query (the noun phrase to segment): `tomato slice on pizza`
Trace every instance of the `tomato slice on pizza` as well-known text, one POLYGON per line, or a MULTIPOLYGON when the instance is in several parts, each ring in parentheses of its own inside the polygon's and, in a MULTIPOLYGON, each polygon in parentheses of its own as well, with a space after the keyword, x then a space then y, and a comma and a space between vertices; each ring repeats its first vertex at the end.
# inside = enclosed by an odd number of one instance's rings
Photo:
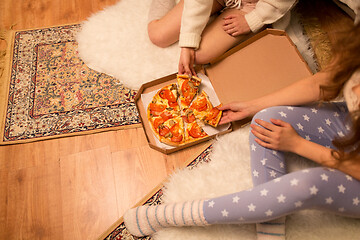
POLYGON ((193 121, 195 122, 189 123, 186 125, 185 138, 185 142, 187 143, 196 141, 207 137, 208 135, 203 129, 197 122, 198 121, 193 121))
POLYGON ((203 91, 202 91, 191 104, 189 108, 189 110, 191 110, 197 119, 203 121, 205 120, 208 113, 212 108, 212 105, 209 99, 207 94, 203 91))
POLYGON ((158 133, 160 142, 162 142, 169 145, 176 146, 177 146, 181 145, 185 143, 184 130, 184 124, 183 120, 181 116, 180 116, 173 118, 166 121, 159 126, 159 131, 158 133))
POLYGON ((186 114, 182 115, 183 119, 185 123, 190 123, 195 121, 196 119, 196 118, 193 112, 191 112, 193 111, 189 109, 184 113, 186 114))
POLYGON ((218 109, 221 105, 214 107, 213 106, 207 94, 203 91, 202 91, 200 95, 198 95, 194 101, 192 103, 189 108, 190 111, 192 111, 196 118, 204 122, 204 123, 214 127, 217 127, 223 112, 218 109))
POLYGON ((190 105, 192 101, 197 94, 201 83, 201 79, 197 77, 193 76, 194 77, 190 77, 187 75, 177 75, 177 81, 179 89, 180 97, 179 95, 180 101, 180 106, 181 110, 185 111, 190 105))
POLYGON ((207 114, 205 119, 204 120, 205 123, 211 126, 216 127, 217 127, 220 120, 222 116, 222 111, 218 109, 223 105, 221 103, 219 106, 215 107, 212 108, 207 114))

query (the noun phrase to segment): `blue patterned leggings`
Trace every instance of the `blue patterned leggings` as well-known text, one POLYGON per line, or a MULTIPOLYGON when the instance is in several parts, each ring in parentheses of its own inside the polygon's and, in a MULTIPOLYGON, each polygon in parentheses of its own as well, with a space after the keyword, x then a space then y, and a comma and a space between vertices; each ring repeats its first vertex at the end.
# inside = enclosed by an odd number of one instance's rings
MULTIPOLYGON (((209 224, 220 223, 255 223, 268 221, 300 210, 314 208, 332 212, 350 217, 360 218, 360 181, 337 170, 321 167, 311 168, 295 172, 287 173, 284 158, 284 153, 265 148, 259 145, 254 141, 255 137, 250 133, 251 168, 254 186, 252 189, 231 194, 211 199, 205 201, 203 209, 205 219, 209 224)), ((256 114, 253 119, 261 119, 268 121, 272 118, 283 120, 291 124, 301 137, 333 149, 332 140, 337 136, 346 135, 350 129, 350 123, 347 118, 348 114, 346 103, 341 103, 324 103, 320 105, 293 107, 282 106, 268 108, 256 114)))

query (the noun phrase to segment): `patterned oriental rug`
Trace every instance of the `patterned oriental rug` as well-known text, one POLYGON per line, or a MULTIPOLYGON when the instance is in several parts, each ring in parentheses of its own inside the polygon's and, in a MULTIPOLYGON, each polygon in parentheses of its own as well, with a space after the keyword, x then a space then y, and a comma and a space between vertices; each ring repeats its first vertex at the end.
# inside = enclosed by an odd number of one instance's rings
POLYGON ((140 119, 133 100, 137 92, 126 87, 110 76, 88 68, 78 56, 76 34, 81 30, 81 25, 77 24, 37 29, 11 32, 7 34, 8 49, 1 62, 4 64, 0 73, 1 79, 0 85, 2 91, 0 95, 1 104, 0 111, 1 123, 0 144, 13 144, 66 136, 92 133, 102 131, 113 130, 128 127, 139 127, 140 119))

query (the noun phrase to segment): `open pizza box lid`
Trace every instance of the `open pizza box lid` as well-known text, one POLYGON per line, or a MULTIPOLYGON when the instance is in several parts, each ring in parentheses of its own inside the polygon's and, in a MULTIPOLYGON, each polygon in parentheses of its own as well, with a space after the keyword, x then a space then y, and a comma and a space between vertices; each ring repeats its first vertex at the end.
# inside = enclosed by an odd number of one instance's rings
MULTIPOLYGON (((225 104, 235 101, 245 101, 260 97, 280 89, 312 74, 310 69, 300 54, 295 46, 285 32, 280 30, 266 29, 233 48, 214 61, 200 69, 200 74, 209 80, 220 103, 225 104)), ((176 73, 143 84, 136 95, 135 100, 145 134, 149 143, 150 147, 166 154, 169 154, 174 152, 214 138, 218 135, 227 133, 248 123, 251 119, 245 119, 241 121, 230 124, 226 127, 222 126, 218 132, 204 139, 177 147, 166 147, 159 145, 155 136, 147 119, 147 112, 143 102, 142 96, 157 90, 171 83, 176 83, 176 73)))

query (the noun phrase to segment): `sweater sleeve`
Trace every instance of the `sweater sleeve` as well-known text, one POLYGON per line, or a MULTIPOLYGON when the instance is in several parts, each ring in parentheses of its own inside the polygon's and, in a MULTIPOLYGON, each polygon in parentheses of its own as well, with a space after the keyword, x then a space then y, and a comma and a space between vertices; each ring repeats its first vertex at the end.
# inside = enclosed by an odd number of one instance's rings
POLYGON ((199 48, 200 43, 201 39, 201 35, 209 19, 211 12, 213 0, 184 0, 184 7, 182 15, 181 26, 179 40, 179 47, 191 47, 196 49, 199 48))
POLYGON ((267 24, 272 24, 280 19, 296 4, 297 0, 260 0, 256 5, 254 10, 245 15, 245 18, 252 32, 256 32, 257 31, 267 24))

